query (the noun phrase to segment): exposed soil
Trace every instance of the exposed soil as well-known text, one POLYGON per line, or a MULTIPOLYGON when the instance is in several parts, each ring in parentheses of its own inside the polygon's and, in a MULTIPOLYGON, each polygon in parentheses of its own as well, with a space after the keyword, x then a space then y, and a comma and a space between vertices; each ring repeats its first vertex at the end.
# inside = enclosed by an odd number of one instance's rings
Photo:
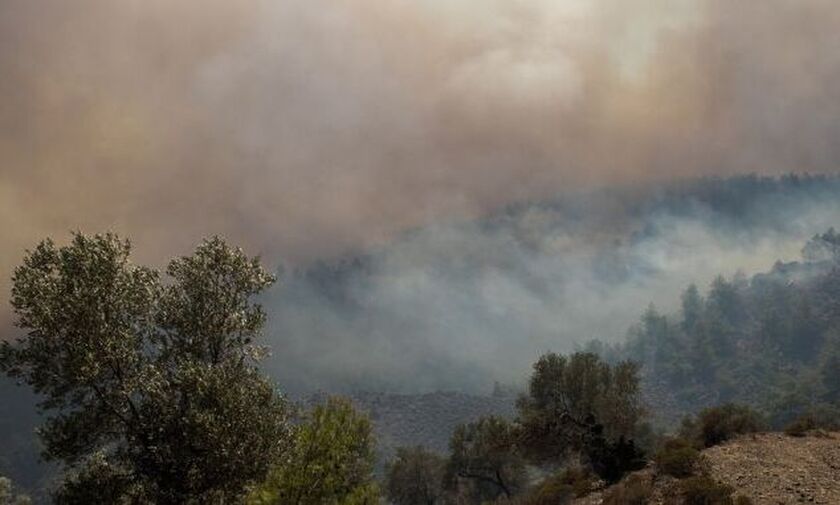
MULTIPOLYGON (((777 433, 768 433, 745 436, 703 451, 702 467, 713 479, 730 486, 735 490, 734 496, 742 495, 751 499, 754 505, 783 505, 806 504, 840 505, 840 433, 829 433, 816 431, 802 437, 793 437, 777 433)), ((649 505, 679 505, 682 501, 679 495, 679 482, 674 478, 657 475, 653 468, 648 468, 634 474, 639 478, 651 483, 654 489, 649 505)), ((575 501, 575 505, 598 505, 602 502, 603 492, 598 492, 575 501)))

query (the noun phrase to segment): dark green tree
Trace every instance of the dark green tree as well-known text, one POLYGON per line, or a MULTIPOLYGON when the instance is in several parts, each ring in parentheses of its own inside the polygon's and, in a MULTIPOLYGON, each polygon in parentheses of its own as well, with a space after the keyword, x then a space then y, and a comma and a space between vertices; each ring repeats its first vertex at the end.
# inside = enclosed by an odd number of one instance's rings
POLYGON ((502 418, 494 417, 486 417, 474 422, 457 426, 450 440, 450 457, 447 469, 447 486, 453 493, 465 495, 477 503, 495 499, 501 496, 508 498, 516 494, 522 489, 525 479, 525 469, 524 462, 517 450, 516 443, 517 434, 514 426, 502 418), (461 485, 466 483, 466 489, 461 485))
POLYGON ((827 339, 826 343, 819 356, 819 365, 818 374, 819 380, 822 386, 822 400, 836 406, 840 407, 840 335, 833 333, 827 339))
POLYGON ((385 484, 386 496, 389 501, 395 505, 434 505, 443 503, 444 495, 444 479, 447 459, 420 446, 409 448, 398 448, 395 459, 387 466, 385 484))
POLYGON ((542 356, 534 365, 534 371, 530 379, 528 393, 518 400, 519 422, 523 429, 522 439, 529 452, 539 460, 561 461, 569 451, 577 451, 581 449, 591 424, 601 425, 606 439, 615 440, 621 437, 632 438, 643 413, 639 383, 638 366, 628 360, 611 366, 596 355, 587 353, 575 353, 568 357, 551 352, 542 356))
POLYGON ((805 260, 809 262, 817 262, 828 261, 836 263, 840 261, 840 234, 832 227, 824 233, 815 235, 802 249, 802 255, 805 260))
POLYGON ((733 346, 746 319, 745 301, 742 296, 738 283, 727 281, 723 276, 719 276, 713 281, 707 297, 705 327, 708 333, 708 340, 715 359, 719 359, 731 355, 733 346))
POLYGON ((680 324, 685 340, 680 355, 675 357, 689 372, 691 378, 695 382, 705 382, 713 378, 715 365, 714 361, 715 351, 714 346, 710 339, 706 328, 705 309, 705 302, 696 285, 692 283, 684 292, 681 299, 682 304, 682 320, 680 324))
POLYGON ((67 478, 56 494, 56 502, 68 504, 100 502, 174 504, 237 503, 248 484, 263 479, 271 463, 280 459, 288 440, 287 405, 256 367, 260 349, 254 345, 266 318, 261 308, 251 300, 275 280, 253 259, 216 237, 201 243, 192 255, 171 261, 164 277, 158 271, 131 263, 129 242, 111 234, 90 236, 75 234, 70 245, 59 247, 47 239, 29 253, 13 275, 12 302, 18 325, 27 333, 14 344, 4 343, 0 352, 0 366, 7 375, 30 384, 43 399, 40 406, 49 416, 40 431, 45 459, 62 462, 67 471, 67 478))
POLYGON ((690 284, 688 288, 683 293, 681 299, 682 318, 681 327, 686 334, 691 335, 697 332, 697 329, 701 322, 703 317, 703 311, 704 301, 700 294, 696 284, 690 284))

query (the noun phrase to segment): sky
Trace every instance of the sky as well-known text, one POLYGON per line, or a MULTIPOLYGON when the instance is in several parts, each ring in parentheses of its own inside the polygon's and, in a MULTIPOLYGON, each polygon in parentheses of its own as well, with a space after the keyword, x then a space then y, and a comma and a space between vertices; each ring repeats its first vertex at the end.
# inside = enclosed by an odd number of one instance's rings
POLYGON ((201 237, 219 233, 274 262, 306 263, 346 251, 385 243, 404 229, 483 215, 507 204, 549 197, 559 192, 616 184, 652 184, 677 178, 746 173, 835 172, 840 158, 840 87, 840 5, 830 0, 766 0, 758 3, 717 0, 167 0, 0 0, 0 288, 7 293, 9 275, 24 253, 46 235, 64 240, 71 229, 94 232, 112 229, 133 239, 140 261, 156 262, 189 251, 201 237))

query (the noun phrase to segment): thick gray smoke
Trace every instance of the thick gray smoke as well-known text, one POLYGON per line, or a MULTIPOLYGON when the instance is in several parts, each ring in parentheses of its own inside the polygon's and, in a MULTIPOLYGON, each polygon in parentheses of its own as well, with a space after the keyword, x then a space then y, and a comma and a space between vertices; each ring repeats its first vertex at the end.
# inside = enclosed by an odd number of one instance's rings
POLYGON ((286 275, 286 282, 268 302, 274 355, 268 365, 281 384, 293 391, 375 389, 415 392, 449 388, 487 394, 495 381, 514 384, 526 377, 531 363, 545 351, 568 352, 592 339, 619 343, 651 302, 666 313, 677 309, 682 291, 692 282, 705 289, 716 275, 752 274, 770 269, 776 261, 799 260, 802 246, 812 235, 840 223, 840 181, 816 181, 800 186, 782 183, 783 191, 770 190, 776 183, 737 179, 722 183, 704 199, 699 184, 666 197, 604 191, 514 208, 481 220, 438 225, 410 232, 377 251, 286 275), (622 214, 614 205, 624 201, 622 214))
POLYGON ((312 259, 384 241, 406 228, 483 215, 506 204, 609 183, 744 172, 834 171, 838 166, 840 51, 840 7, 832 0, 769 0, 758 2, 715 0, 261 0, 234 2, 220 0, 5 0, 0 3, 0 223, 4 232, 0 274, 5 279, 25 249, 47 235, 64 235, 70 229, 118 231, 135 239, 142 260, 159 260, 188 250, 200 237, 219 232, 255 251, 301 264, 312 259))

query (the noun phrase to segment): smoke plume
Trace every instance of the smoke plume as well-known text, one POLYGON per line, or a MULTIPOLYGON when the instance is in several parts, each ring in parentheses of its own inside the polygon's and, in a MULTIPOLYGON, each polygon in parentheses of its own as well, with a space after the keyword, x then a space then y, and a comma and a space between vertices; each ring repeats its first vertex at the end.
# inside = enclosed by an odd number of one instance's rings
POLYGON ((0 5, 0 222, 4 235, 0 259, 0 276, 6 280, 25 250, 47 235, 63 237, 69 229, 114 230, 134 238, 141 261, 154 261, 187 251, 200 237, 219 233, 267 257, 303 264, 350 249, 382 244, 402 229, 483 215, 506 204, 609 183, 647 183, 684 176, 835 171, 840 157, 840 102, 835 84, 840 76, 840 8, 830 0, 731 2, 723 0, 331 0, 253 0, 239 3, 219 0, 4 0, 0 5))

